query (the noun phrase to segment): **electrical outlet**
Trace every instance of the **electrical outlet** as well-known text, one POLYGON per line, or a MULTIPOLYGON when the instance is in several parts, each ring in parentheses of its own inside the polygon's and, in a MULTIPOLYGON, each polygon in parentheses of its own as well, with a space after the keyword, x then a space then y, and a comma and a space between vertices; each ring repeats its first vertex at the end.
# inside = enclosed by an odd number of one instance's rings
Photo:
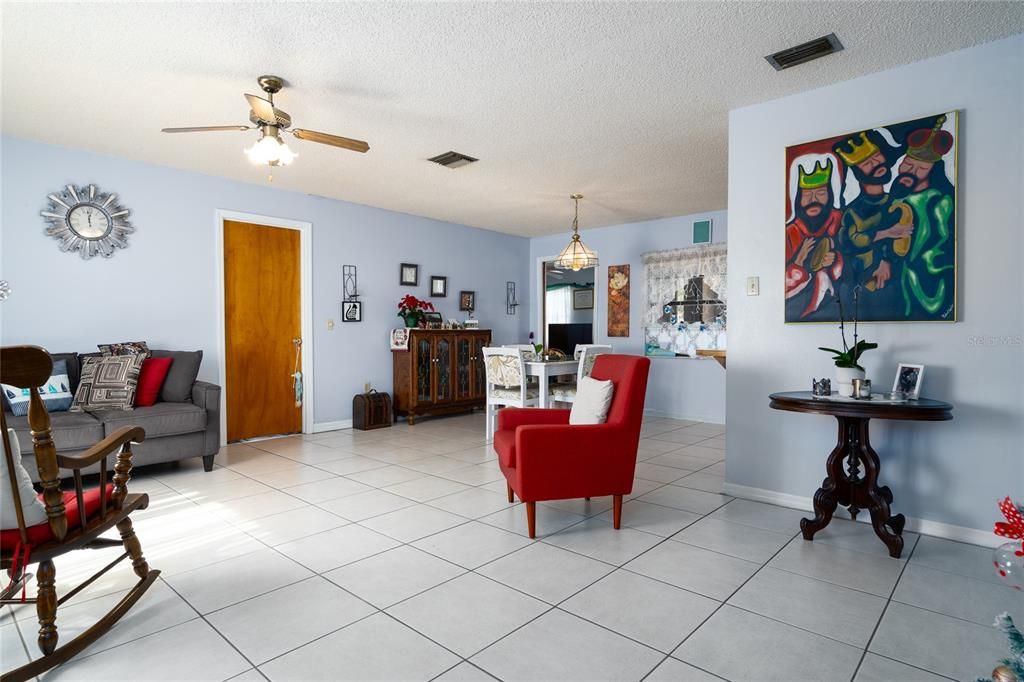
POLYGON ((334 319, 328 319, 327 322, 327 330, 332 332, 335 326, 335 322, 334 319))
POLYGON ((755 277, 748 277, 746 281, 746 294, 749 296, 759 296, 759 277, 753 276, 755 277))

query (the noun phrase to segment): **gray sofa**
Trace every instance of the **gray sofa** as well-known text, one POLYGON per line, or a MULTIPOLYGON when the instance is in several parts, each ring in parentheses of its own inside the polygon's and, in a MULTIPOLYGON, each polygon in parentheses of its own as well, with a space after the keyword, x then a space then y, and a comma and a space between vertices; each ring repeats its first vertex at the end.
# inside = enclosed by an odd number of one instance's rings
MULTIPOLYGON (((59 453, 73 455, 82 452, 122 426, 141 426, 146 432, 145 442, 133 446, 133 467, 203 456, 204 469, 211 472, 220 444, 220 386, 194 379, 189 392, 186 382, 182 387, 179 375, 176 390, 170 388, 174 366, 173 362, 160 397, 154 405, 125 411, 69 412, 50 412, 53 440, 59 453)), ((24 466, 35 481, 39 479, 33 453, 31 436, 26 416, 13 416, 5 403, 7 425, 17 432, 24 466)), ((61 353, 51 354, 54 361, 66 360, 71 393, 76 392, 79 382, 82 358, 94 354, 61 353)), ((153 350, 153 357, 184 355, 173 351, 153 350)), ((112 457, 108 469, 113 465, 112 457)), ((91 470, 98 471, 98 465, 91 470)))

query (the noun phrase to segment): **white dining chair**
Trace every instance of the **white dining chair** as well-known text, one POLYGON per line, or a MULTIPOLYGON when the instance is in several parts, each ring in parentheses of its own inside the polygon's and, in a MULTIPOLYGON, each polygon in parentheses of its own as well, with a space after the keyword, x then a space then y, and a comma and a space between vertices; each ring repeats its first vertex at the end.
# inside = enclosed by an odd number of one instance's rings
POLYGON ((534 358, 536 354, 535 346, 532 344, 503 344, 502 348, 515 348, 524 351, 526 358, 524 358, 528 361, 534 358))
POLYGON ((601 344, 577 344, 574 354, 575 358, 579 361, 579 365, 575 382, 557 383, 552 386, 550 395, 552 400, 565 403, 574 403, 579 379, 590 376, 597 356, 601 354, 612 352, 612 346, 601 344))
POLYGON ((488 440, 492 439, 495 431, 497 411, 499 407, 534 407, 539 405, 539 387, 528 384, 525 366, 525 350, 513 347, 485 347, 483 351, 486 380, 486 435, 488 440))

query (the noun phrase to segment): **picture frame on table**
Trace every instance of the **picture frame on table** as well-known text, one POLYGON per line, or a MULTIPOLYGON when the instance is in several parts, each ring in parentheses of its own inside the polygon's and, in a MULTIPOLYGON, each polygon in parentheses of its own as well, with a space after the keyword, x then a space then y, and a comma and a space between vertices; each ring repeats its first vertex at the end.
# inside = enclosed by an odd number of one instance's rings
POLYGON ((572 297, 574 310, 586 310, 594 308, 594 288, 583 288, 581 289, 574 289, 572 297))
POLYGON ((920 396, 920 390, 924 372, 926 367, 921 364, 899 363, 895 377, 892 392, 900 391, 904 392, 909 399, 917 400, 920 396))
POLYGON ((418 286, 418 278, 419 268, 418 264, 402 263, 400 265, 400 286, 418 286))
POLYGON ((359 301, 342 301, 342 322, 362 322, 362 303, 359 301))
POLYGON ((476 330, 480 328, 480 324, 479 320, 475 319, 467 319, 462 324, 462 328, 468 330, 476 330))
POLYGON ((464 291, 460 291, 459 300, 459 310, 462 311, 471 312, 475 310, 475 292, 463 290, 464 291))
POLYGON ((422 314, 422 321, 426 329, 441 329, 443 324, 443 318, 439 312, 433 312, 427 311, 422 314))
POLYGON ((408 328, 403 327, 392 329, 390 335, 390 350, 408 350, 409 346, 409 338, 410 336, 408 328))
POLYGON ((432 275, 430 281, 430 297, 447 297, 447 276, 442 276, 432 275))

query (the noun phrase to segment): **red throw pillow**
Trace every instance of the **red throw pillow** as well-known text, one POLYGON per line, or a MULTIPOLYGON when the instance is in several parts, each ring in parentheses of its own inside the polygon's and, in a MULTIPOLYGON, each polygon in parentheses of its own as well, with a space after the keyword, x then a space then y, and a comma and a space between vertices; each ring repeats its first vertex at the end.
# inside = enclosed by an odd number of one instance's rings
POLYGON ((136 390, 135 406, 139 407, 154 405, 159 397, 160 391, 165 380, 173 360, 169 357, 162 357, 156 358, 150 357, 143 362, 136 390))

